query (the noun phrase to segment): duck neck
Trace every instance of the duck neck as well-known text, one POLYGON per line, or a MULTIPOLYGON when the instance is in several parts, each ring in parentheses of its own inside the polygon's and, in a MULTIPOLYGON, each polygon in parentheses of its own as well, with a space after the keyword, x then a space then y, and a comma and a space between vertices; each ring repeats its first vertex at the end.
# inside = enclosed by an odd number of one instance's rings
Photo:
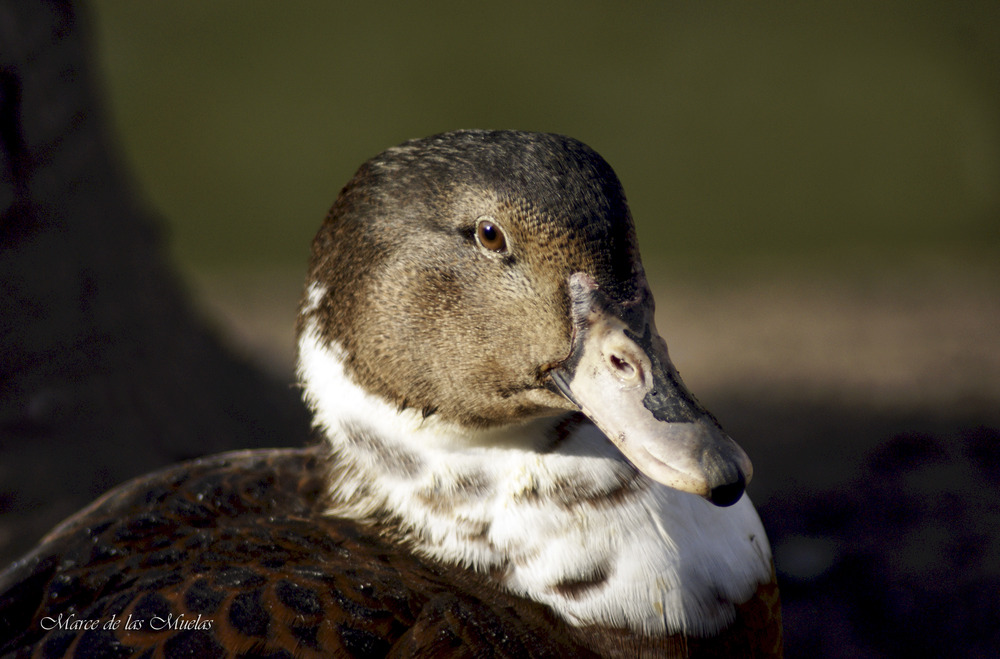
POLYGON ((471 431, 409 409, 400 410, 358 387, 345 372, 343 352, 306 331, 300 339, 299 376, 317 424, 328 438, 338 459, 331 485, 332 513, 367 522, 391 522, 422 554, 442 562, 492 574, 513 593, 547 604, 571 624, 616 627, 657 635, 674 633, 711 634, 728 625, 736 606, 748 600, 771 575, 770 549, 755 511, 746 496, 734 506, 720 509, 701 498, 662 486, 636 470, 590 422, 577 413, 545 418, 496 429, 471 431))

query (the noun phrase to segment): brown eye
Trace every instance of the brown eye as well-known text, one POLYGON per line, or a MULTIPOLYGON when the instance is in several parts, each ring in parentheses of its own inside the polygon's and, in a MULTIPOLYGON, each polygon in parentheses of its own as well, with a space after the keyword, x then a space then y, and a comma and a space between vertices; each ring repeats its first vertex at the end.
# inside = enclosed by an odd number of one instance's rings
POLYGON ((478 241, 485 249, 496 252, 502 252, 506 251, 507 247, 506 239, 503 232, 497 224, 489 217, 479 219, 477 226, 477 237, 478 241))

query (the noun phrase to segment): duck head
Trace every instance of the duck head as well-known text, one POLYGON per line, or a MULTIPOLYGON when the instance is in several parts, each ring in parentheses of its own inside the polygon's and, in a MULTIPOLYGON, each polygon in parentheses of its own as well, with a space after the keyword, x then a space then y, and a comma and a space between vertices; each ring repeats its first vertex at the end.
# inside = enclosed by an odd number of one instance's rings
MULTIPOLYGON (((629 207, 614 171, 597 153, 578 141, 558 135, 505 131, 458 131, 404 143, 367 161, 342 191, 314 241, 306 291, 297 328, 327 346, 336 346, 346 375, 365 392, 401 410, 417 410, 422 417, 462 430, 468 437, 576 410, 586 415, 636 468, 660 483, 728 506, 739 499, 752 474, 750 460, 684 386, 656 329, 653 299, 642 268, 629 207)), ((319 398, 305 378, 307 400, 319 398)))

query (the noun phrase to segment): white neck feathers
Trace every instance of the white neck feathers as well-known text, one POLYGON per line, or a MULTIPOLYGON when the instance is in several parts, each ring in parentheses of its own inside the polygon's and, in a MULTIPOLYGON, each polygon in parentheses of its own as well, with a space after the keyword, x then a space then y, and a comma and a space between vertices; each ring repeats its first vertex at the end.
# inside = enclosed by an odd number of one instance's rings
POLYGON ((363 521, 394 518, 423 554, 443 562, 494 572, 511 592, 546 604, 573 625, 602 625, 658 635, 681 632, 696 635, 716 633, 732 620, 735 608, 771 579, 771 550, 753 505, 746 496, 731 507, 719 508, 701 498, 657 484, 635 470, 594 426, 574 415, 541 419, 493 430, 468 430, 411 409, 399 410, 358 387, 344 371, 342 348, 324 342, 311 319, 300 335, 298 375, 315 420, 334 447, 338 459, 347 463, 332 486, 335 513, 363 521))

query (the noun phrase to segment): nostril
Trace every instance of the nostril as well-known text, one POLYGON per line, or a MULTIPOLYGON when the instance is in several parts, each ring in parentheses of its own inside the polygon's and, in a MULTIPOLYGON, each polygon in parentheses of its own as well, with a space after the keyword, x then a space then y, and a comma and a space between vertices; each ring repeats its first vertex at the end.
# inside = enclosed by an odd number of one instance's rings
POLYGON ((609 357, 609 361, 613 369, 624 379, 629 379, 633 377, 636 371, 635 367, 626 360, 616 355, 612 354, 609 357))

